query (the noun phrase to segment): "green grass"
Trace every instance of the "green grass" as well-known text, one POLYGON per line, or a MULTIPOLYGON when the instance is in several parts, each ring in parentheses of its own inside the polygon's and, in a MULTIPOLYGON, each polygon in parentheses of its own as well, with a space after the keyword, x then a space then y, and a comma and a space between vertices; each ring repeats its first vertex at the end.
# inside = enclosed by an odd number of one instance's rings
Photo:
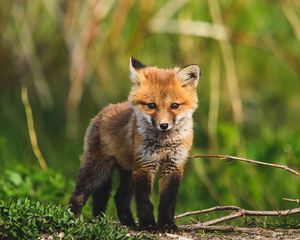
POLYGON ((82 216, 78 218, 73 215, 68 208, 50 203, 30 200, 26 198, 24 199, 14 199, 6 201, 0 200, 0 239, 38 239, 43 235, 52 235, 57 237, 59 233, 63 233, 64 239, 110 239, 112 240, 117 239, 121 240, 130 239, 141 239, 141 235, 132 236, 125 228, 121 227, 115 222, 109 219, 104 216, 100 218, 92 219, 87 219, 82 216))

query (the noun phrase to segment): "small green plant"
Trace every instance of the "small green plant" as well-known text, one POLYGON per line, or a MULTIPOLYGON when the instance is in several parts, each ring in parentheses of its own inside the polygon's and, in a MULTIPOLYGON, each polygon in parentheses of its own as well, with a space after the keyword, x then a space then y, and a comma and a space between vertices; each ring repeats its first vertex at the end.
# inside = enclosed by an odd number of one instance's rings
POLYGON ((65 239, 139 239, 142 237, 129 234, 126 228, 121 227, 116 223, 104 216, 100 218, 90 219, 86 219, 82 216, 78 218, 73 215, 67 207, 63 207, 59 205, 55 205, 51 203, 42 203, 38 201, 34 201, 27 199, 15 199, 8 201, 0 200, 0 239, 36 239, 50 235, 58 239, 60 235, 65 239))

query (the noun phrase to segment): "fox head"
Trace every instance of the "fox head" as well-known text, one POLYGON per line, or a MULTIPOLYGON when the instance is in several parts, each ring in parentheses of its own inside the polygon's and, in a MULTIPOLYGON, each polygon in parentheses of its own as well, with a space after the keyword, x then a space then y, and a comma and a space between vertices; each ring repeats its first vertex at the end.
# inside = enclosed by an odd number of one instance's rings
POLYGON ((197 91, 197 87, 200 75, 200 69, 198 65, 193 64, 180 68, 176 67, 172 69, 163 69, 150 66, 146 66, 134 58, 130 58, 130 71, 131 79, 133 84, 128 99, 133 106, 139 118, 142 118, 151 127, 161 132, 170 131, 182 123, 186 120, 191 120, 193 112, 196 110, 198 104, 197 91))

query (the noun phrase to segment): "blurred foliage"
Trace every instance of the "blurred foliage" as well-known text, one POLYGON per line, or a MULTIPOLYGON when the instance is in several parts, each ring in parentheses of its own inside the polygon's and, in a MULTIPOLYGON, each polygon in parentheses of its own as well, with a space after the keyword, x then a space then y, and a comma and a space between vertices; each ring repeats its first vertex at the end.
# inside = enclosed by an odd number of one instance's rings
MULTIPOLYGON (((130 85, 128 74, 128 62, 131 54, 146 64, 167 67, 192 63, 200 64, 202 71, 202 81, 199 88, 200 105, 195 115, 195 132, 194 153, 223 153, 287 165, 300 170, 300 131, 299 126, 300 104, 300 2, 295 0, 279 1, 262 0, 243 1, 239 0, 209 1, 186 0, 158 1, 149 0, 134 1, 130 0, 44 1, 1 1, 0 9, 0 172, 4 177, 0 182, 0 196, 30 196, 36 199, 49 200, 66 205, 78 169, 84 133, 90 119, 105 105, 126 100, 130 85), (38 167, 29 139, 25 113, 20 96, 22 85, 27 85, 39 146, 51 170, 45 173, 32 171, 31 165, 38 167), (236 103, 241 104, 242 121, 237 120, 235 111, 236 103), (234 91, 230 90, 233 83, 237 87, 234 91), (233 101, 232 96, 236 96, 237 101, 233 101), (12 167, 17 164, 23 167, 12 167)), ((177 213, 216 205, 235 204, 245 208, 269 209, 290 208, 293 204, 282 201, 282 197, 299 198, 299 179, 280 170, 234 162, 228 164, 220 160, 194 159, 188 162, 178 200, 177 213)), ((157 205, 157 193, 153 199, 157 205)), ((109 209, 114 208, 111 200, 109 209)))
POLYGON ((0 186, 3 186, 0 190, 0 199, 21 198, 30 197, 30 199, 44 201, 50 201, 54 203, 63 204, 67 204, 73 187, 74 187, 74 183, 64 178, 59 172, 51 170, 47 171, 48 172, 41 171, 36 167, 32 167, 17 165, 12 168, 6 168, 0 178, 0 186))

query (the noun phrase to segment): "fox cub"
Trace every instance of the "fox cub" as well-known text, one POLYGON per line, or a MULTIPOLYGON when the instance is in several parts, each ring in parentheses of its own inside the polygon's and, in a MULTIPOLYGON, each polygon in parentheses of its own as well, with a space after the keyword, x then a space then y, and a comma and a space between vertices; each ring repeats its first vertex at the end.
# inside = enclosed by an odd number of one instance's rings
POLYGON ((91 194, 93 199, 92 208, 93 215, 97 216, 105 211, 110 193, 112 180, 112 172, 114 168, 118 169, 120 176, 120 184, 115 196, 115 201, 118 217, 122 224, 134 227, 135 222, 130 209, 131 199, 135 194, 138 221, 140 229, 158 229, 169 230, 176 229, 174 218, 176 197, 193 139, 193 124, 192 115, 197 107, 197 86, 199 81, 200 69, 197 65, 192 64, 182 68, 164 69, 150 66, 146 66, 134 58, 130 58, 130 69, 132 85, 127 102, 112 104, 103 109, 97 116, 92 119, 85 136, 84 143, 84 151, 75 189, 70 200, 71 210, 78 215, 91 194), (152 204, 150 198, 156 172, 160 172, 159 181, 160 195, 157 225, 154 217, 152 204))

